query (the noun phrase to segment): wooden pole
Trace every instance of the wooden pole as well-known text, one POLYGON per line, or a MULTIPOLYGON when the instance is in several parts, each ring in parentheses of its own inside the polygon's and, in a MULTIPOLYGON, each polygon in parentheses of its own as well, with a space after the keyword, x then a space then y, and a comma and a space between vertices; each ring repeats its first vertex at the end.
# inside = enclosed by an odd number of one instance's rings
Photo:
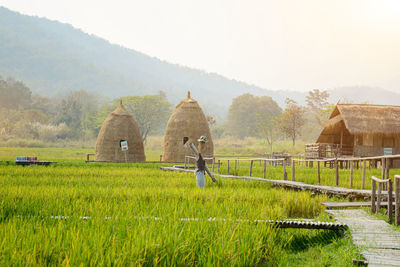
POLYGON ((291 166, 291 180, 294 181, 295 181, 295 163, 294 159, 292 159, 291 166))
POLYGON ((184 168, 186 169, 187 167, 187 156, 185 156, 184 168))
POLYGON ((284 159, 282 163, 283 165, 283 179, 286 180, 287 180, 286 164, 286 160, 284 159))
POLYGON ((395 221, 396 225, 400 225, 400 178, 399 178, 395 176, 395 221))
POLYGON ((381 203, 382 189, 382 183, 378 182, 377 200, 376 203, 376 212, 378 213, 380 210, 381 203))
POLYGON ((388 207, 387 211, 388 211, 389 222, 392 223, 393 219, 393 200, 392 191, 393 193, 392 186, 392 182, 390 179, 387 183, 388 191, 387 189, 388 195, 388 207))
POLYGON ((349 160, 350 170, 350 188, 354 187, 353 186, 353 168, 354 162, 350 161, 349 160))
POLYGON ((250 165, 250 171, 249 175, 251 178, 252 174, 253 160, 251 160, 250 165))
POLYGON ((215 157, 213 157, 212 168, 213 173, 214 172, 215 166, 215 157))
POLYGON ((264 159, 263 164, 263 177, 265 180, 266 176, 266 162, 264 159))
POLYGON ((383 157, 381 160, 381 166, 382 170, 381 175, 381 179, 385 179, 385 160, 383 157))
POLYGON ((220 160, 218 160, 218 175, 220 172, 220 160))
POLYGON ((386 179, 389 179, 390 173, 389 175, 390 169, 390 159, 388 158, 384 161, 386 161, 386 179))
POLYGON ((321 182, 320 169, 320 163, 321 162, 317 161, 317 165, 318 177, 318 183, 320 186, 321 182))
POLYGON ((365 184, 366 168, 366 160, 363 160, 363 165, 362 180, 362 189, 365 189, 365 184))
POLYGON ((339 186, 339 174, 338 161, 339 160, 335 159, 335 164, 336 178, 336 186, 339 186))
MULTIPOLYGON (((340 143, 340 150, 341 150, 342 150, 343 142, 343 128, 341 128, 340 143)), ((341 152, 342 152, 342 151, 339 151, 341 152)))
POLYGON ((230 162, 231 161, 227 160, 227 175, 229 175, 229 172, 230 162))
POLYGON ((235 166, 234 173, 235 171, 234 175, 237 176, 237 164, 238 160, 235 160, 235 166))
POLYGON ((375 200, 376 196, 376 181, 374 180, 372 180, 372 184, 371 188, 372 186, 371 199, 371 212, 374 213, 376 212, 375 200))

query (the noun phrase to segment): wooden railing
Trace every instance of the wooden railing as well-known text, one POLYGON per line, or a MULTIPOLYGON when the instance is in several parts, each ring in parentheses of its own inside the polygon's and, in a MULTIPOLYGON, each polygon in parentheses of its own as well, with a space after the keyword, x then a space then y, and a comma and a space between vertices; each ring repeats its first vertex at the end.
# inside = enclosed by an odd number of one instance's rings
POLYGON ((393 206, 393 185, 391 179, 380 179, 372 176, 371 208, 372 213, 378 213, 380 210, 384 199, 384 195, 382 191, 386 185, 387 189, 386 193, 387 207, 387 211, 389 222, 392 223, 393 221, 393 207, 395 211, 395 224, 400 226, 400 191, 399 186, 400 182, 400 178, 399 174, 394 176, 395 184, 395 200, 393 206))
POLYGON ((283 179, 287 181, 286 163, 286 159, 284 158, 271 159, 267 158, 259 158, 241 159, 219 158, 218 161, 218 172, 220 175, 220 170, 219 166, 221 165, 221 161, 226 161, 227 163, 227 175, 229 175, 230 171, 230 162, 234 160, 234 175, 237 176, 237 172, 238 166, 240 161, 249 161, 250 163, 249 175, 251 178, 253 169, 254 162, 258 162, 261 164, 262 161, 263 165, 263 178, 266 178, 266 171, 267 163, 268 163, 275 166, 280 165, 284 166, 283 167, 283 179))

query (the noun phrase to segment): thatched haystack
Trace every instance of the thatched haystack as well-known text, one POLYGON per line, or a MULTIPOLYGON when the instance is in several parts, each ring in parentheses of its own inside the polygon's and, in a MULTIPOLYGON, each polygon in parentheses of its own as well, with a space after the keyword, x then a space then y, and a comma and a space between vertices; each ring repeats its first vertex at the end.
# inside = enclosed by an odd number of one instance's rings
POLYGON ((120 105, 112 112, 108 116, 104 122, 100 131, 97 139, 95 156, 94 160, 104 162, 142 162, 146 161, 142 139, 139 128, 137 124, 130 113, 126 110, 121 101, 120 105), (121 146, 121 141, 128 141, 128 151, 122 151, 121 146))
POLYGON ((196 144, 199 137, 203 135, 207 137, 208 141, 206 144, 203 154, 207 157, 213 155, 213 143, 207 120, 201 108, 196 100, 192 99, 189 91, 187 97, 176 106, 168 122, 164 139, 164 146, 163 161, 184 161, 186 155, 190 155, 193 153, 189 147, 184 145, 188 142, 192 142, 196 144))

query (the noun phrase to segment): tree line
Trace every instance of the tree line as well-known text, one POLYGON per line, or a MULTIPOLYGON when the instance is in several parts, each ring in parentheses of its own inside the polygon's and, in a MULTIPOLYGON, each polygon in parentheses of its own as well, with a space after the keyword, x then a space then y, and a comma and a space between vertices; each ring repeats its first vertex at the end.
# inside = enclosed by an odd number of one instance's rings
MULTIPOLYGON (((85 90, 71 91, 67 94, 57 95, 51 97, 35 94, 23 83, 10 78, 4 78, 0 77, 0 141, 5 142, 16 138, 22 139, 39 140, 45 143, 68 142, 73 140, 88 141, 96 139, 99 131, 105 119, 117 106, 120 100, 135 119, 141 131, 143 141, 146 142, 148 136, 155 135, 163 135, 167 122, 174 106, 169 102, 165 93, 161 91, 157 94, 140 96, 128 96, 112 99, 85 90)), ((214 138, 229 136, 242 139, 246 137, 255 137, 262 138, 270 148, 272 153, 274 141, 290 138, 294 144, 300 137, 313 139, 320 129, 323 122, 327 117, 332 107, 327 101, 329 94, 325 91, 316 89, 309 92, 306 100, 307 106, 302 106, 288 98, 284 109, 280 108, 276 102, 269 96, 256 96, 249 94, 244 94, 234 98, 230 107, 226 121, 217 121, 212 114, 205 114, 214 138)))

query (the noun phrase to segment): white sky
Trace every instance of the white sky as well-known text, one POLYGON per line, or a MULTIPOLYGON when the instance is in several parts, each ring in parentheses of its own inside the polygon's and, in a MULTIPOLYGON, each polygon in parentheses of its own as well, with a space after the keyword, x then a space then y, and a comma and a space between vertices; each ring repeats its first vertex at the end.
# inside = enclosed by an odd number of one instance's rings
POLYGON ((230 78, 240 80, 269 89, 308 90, 315 88, 328 89, 340 86, 364 85, 381 87, 394 91, 400 92, 400 0, 259 0, 196 0, 125 0, 0 0, 0 5, 21 13, 43 17, 68 23, 87 32, 124 46, 170 62, 218 73, 230 78))

